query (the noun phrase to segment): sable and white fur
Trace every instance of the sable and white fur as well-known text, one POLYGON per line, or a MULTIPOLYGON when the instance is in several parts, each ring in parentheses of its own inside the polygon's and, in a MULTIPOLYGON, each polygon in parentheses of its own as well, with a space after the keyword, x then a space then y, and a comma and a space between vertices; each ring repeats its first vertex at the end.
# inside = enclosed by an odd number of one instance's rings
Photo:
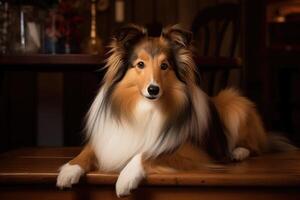
POLYGON ((148 37, 145 29, 132 24, 118 31, 112 41, 106 67, 107 71, 102 85, 88 113, 86 127, 88 142, 80 154, 61 168, 57 181, 57 186, 61 188, 70 186, 78 181, 81 175, 96 167, 101 171, 110 172, 120 172, 116 185, 116 192, 119 197, 129 194, 149 173, 162 172, 172 172, 180 170, 197 170, 201 165, 201 152, 205 151, 213 158, 223 161, 234 160, 243 160, 249 156, 259 154, 269 149, 268 138, 254 104, 233 89, 228 89, 220 92, 216 97, 210 98, 200 89, 195 80, 196 68, 191 50, 191 34, 177 27, 170 27, 165 29, 159 38, 148 37), (159 88, 159 92, 153 95, 148 91, 151 85, 159 88))

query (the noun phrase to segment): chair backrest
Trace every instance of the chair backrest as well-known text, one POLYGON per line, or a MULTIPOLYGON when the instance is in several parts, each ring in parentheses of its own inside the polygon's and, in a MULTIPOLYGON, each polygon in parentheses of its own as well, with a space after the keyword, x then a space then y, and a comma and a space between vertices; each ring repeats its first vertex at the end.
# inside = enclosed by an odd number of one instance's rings
MULTIPOLYGON (((238 44, 240 32, 240 5, 238 4, 227 3, 211 7, 205 9, 198 12, 198 13, 193 21, 191 29, 194 35, 196 49, 195 49, 197 56, 204 56, 221 57, 219 56, 234 58, 238 44)), ((230 69, 224 70, 208 70, 210 71, 201 70, 201 67, 198 67, 201 77, 200 82, 209 95, 213 95, 219 91, 227 86, 228 82, 229 75, 230 69)))

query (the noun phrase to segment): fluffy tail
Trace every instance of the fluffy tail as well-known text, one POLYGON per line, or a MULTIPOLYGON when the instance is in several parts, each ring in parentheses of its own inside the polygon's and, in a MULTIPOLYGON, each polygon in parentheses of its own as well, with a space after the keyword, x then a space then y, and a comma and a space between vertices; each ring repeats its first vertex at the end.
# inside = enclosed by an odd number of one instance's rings
POLYGON ((270 132, 268 138, 268 150, 272 152, 285 152, 290 151, 299 150, 299 148, 292 144, 290 140, 282 135, 281 133, 270 132))

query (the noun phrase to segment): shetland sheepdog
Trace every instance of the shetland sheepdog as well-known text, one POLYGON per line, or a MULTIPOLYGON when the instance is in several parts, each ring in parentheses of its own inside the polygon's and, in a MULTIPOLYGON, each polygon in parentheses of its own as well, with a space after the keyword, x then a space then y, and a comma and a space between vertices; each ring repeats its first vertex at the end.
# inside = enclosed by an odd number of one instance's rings
POLYGON ((105 172, 120 172, 116 185, 117 197, 128 195, 148 174, 160 172, 174 172, 180 170, 197 170, 201 165, 201 152, 206 152, 210 157, 223 162, 231 160, 241 161, 252 155, 258 155, 270 149, 270 141, 253 103, 233 89, 222 90, 216 97, 208 97, 196 83, 196 68, 191 50, 192 34, 175 26, 165 28, 160 37, 149 37, 145 28, 134 25, 129 25, 117 31, 110 45, 109 55, 106 64, 107 69, 103 83, 87 115, 86 132, 88 141, 81 153, 66 164, 61 167, 57 180, 57 186, 61 188, 69 187, 78 182, 81 176, 93 169, 98 169, 105 172))

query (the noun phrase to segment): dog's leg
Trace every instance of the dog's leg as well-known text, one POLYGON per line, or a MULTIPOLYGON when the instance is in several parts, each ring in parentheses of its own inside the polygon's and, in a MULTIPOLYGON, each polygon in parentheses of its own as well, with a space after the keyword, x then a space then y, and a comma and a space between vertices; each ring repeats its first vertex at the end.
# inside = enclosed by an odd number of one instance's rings
POLYGON ((233 160, 237 161, 241 161, 244 160, 250 156, 250 150, 246 148, 242 147, 236 147, 238 148, 233 149, 232 154, 232 156, 231 154, 233 160))
POLYGON ((69 162, 62 166, 59 170, 60 171, 58 176, 56 185, 60 188, 71 187, 72 185, 73 184, 78 183, 79 180, 82 175, 87 172, 90 171, 93 166, 95 162, 95 158, 94 153, 91 146, 90 145, 86 145, 79 155, 77 156, 69 162))
POLYGON ((182 156, 178 156, 180 155, 176 153, 172 155, 161 155, 153 159, 145 159, 142 154, 138 154, 132 158, 121 172, 118 178, 116 185, 116 192, 118 197, 122 197, 130 194, 131 190, 136 189, 141 181, 149 174, 166 173, 173 173, 179 170, 196 169, 197 167, 190 163, 190 159, 186 159, 187 163, 182 162, 182 156))
POLYGON ((144 179, 146 174, 144 168, 142 160, 142 154, 137 154, 132 158, 121 172, 118 178, 116 185, 116 193, 118 197, 129 195, 131 190, 136 189, 141 181, 144 179))

